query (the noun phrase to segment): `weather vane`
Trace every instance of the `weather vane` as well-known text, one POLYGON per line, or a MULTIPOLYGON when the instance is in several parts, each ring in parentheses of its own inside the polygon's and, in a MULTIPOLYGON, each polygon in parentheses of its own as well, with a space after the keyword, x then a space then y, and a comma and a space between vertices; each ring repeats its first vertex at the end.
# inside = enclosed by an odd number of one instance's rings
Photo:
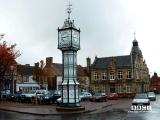
POLYGON ((134 32, 134 40, 136 40, 136 32, 134 32))
POLYGON ((71 5, 69 0, 69 4, 66 6, 68 6, 67 11, 68 15, 68 19, 70 19, 70 15, 72 11, 71 12, 72 7, 71 9, 72 3, 71 5))

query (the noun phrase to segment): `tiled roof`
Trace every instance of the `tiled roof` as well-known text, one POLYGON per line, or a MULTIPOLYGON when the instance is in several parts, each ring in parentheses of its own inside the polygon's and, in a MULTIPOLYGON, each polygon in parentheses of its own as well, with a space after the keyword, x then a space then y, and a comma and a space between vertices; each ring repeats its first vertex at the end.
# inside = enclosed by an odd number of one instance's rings
MULTIPOLYGON (((57 76, 62 76, 62 72, 63 68, 62 69, 62 64, 58 63, 54 63, 52 64, 57 76)), ((77 75, 80 76, 88 76, 88 74, 86 68, 83 67, 79 65, 77 65, 77 75)))
POLYGON ((17 73, 21 75, 33 75, 34 73, 34 67, 33 66, 23 65, 17 65, 17 73))
POLYGON ((62 72, 63 68, 62 70, 62 64, 58 63, 54 63, 52 64, 57 76, 62 76, 62 72))
POLYGON ((82 77, 83 76, 89 76, 89 73, 87 72, 87 68, 85 67, 80 66, 82 65, 77 65, 77 75, 82 77))
POLYGON ((113 61, 115 66, 119 67, 120 68, 124 66, 131 66, 132 62, 131 64, 131 55, 124 55, 126 56, 121 56, 107 57, 99 58, 95 58, 95 60, 91 67, 91 68, 95 69, 93 68, 98 69, 105 69, 109 66, 111 61, 113 61))

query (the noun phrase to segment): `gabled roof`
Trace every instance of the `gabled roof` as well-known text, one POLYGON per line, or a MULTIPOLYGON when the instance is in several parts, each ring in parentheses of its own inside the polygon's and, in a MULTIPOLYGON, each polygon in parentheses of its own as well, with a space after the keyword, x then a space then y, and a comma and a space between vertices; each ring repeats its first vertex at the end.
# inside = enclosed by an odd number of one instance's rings
MULTIPOLYGON (((62 69, 62 64, 58 63, 52 63, 53 66, 52 67, 54 68, 56 76, 57 75, 58 76, 62 76, 62 72, 63 68, 62 69)), ((77 75, 80 76, 88 76, 88 74, 86 68, 81 66, 82 65, 77 65, 77 75)))
POLYGON ((77 76, 81 77, 84 76, 82 77, 87 76, 89 76, 89 72, 88 74, 87 69, 86 67, 82 67, 81 65, 77 65, 77 76))
POLYGON ((62 70, 62 64, 58 63, 54 63, 52 64, 57 76, 62 76, 62 72, 63 68, 62 70))
POLYGON ((120 68, 124 66, 131 66, 132 62, 131 61, 131 55, 127 55, 123 56, 119 56, 107 57, 99 58, 95 58, 95 60, 91 67, 91 68, 96 69, 105 69, 110 66, 110 63, 113 62, 113 65, 118 66, 116 67, 120 68))
POLYGON ((33 75, 34 73, 34 67, 33 66, 25 65, 17 65, 17 73, 21 75, 33 75))

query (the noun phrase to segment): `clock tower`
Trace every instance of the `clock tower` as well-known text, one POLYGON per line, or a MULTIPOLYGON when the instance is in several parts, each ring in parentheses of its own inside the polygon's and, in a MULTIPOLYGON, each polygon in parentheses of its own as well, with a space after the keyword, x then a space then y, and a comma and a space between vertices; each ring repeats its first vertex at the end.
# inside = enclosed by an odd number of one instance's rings
POLYGON ((66 106, 71 106, 73 107, 80 106, 79 95, 79 84, 77 80, 77 52, 80 48, 80 29, 77 29, 74 23, 74 22, 75 21, 70 19, 71 8, 71 4, 69 4, 67 9, 68 17, 64 22, 64 25, 60 28, 58 28, 58 50, 59 48, 62 52, 62 62, 63 66, 62 79, 62 101, 61 106, 65 107, 66 106))

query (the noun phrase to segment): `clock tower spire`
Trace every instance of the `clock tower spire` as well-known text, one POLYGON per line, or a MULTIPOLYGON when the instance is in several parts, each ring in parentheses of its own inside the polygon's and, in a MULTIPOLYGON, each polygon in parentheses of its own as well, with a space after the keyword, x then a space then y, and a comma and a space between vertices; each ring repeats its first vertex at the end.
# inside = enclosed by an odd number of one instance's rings
POLYGON ((72 11, 71 12, 72 7, 71 9, 72 4, 69 2, 67 10, 68 16, 68 21, 70 19, 70 15, 72 11))

